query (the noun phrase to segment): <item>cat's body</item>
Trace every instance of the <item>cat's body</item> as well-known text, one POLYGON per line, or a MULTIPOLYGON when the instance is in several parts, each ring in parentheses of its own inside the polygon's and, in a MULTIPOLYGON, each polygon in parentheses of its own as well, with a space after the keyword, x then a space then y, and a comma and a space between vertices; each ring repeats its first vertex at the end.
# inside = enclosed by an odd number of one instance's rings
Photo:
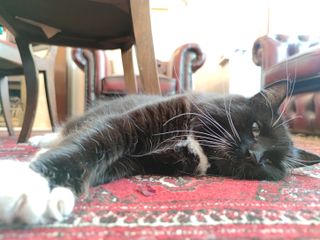
MULTIPOLYGON (((59 136, 57 134, 48 151, 40 155, 30 165, 31 169, 47 179, 51 189, 62 187, 69 189, 76 195, 83 193, 90 186, 104 183, 121 178, 138 174, 185 175, 215 175, 246 179, 280 180, 294 167, 303 166, 303 162, 298 160, 300 152, 293 145, 286 126, 278 112, 278 107, 286 95, 287 89, 286 83, 279 83, 267 89, 248 99, 240 96, 216 97, 209 94, 187 94, 170 97, 148 96, 131 96, 104 104, 91 110, 81 117, 73 120, 66 124, 59 136)), ((312 159, 317 159, 315 155, 310 155, 312 159)), ((61 216, 66 212, 61 211, 61 216)), ((58 210, 54 208, 50 212, 58 210)))

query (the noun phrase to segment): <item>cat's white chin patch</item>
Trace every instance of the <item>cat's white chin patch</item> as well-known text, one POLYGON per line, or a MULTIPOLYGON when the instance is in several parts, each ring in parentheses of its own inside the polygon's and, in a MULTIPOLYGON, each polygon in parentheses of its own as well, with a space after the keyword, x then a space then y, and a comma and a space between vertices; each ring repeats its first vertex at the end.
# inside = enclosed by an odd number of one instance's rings
POLYGON ((73 208, 75 200, 74 196, 69 189, 60 187, 54 189, 50 192, 48 181, 43 177, 29 168, 29 164, 16 161, 0 160, 0 223, 10 224, 18 222, 29 224, 35 224, 47 222, 51 220, 56 220, 61 221, 66 216, 70 214, 73 208))

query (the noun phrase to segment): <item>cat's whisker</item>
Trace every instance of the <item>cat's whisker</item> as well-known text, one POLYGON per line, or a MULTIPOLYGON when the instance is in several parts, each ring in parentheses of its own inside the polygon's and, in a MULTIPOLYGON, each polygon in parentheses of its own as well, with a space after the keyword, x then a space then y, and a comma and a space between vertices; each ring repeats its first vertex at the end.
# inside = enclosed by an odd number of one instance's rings
MULTIPOLYGON (((228 136, 224 133, 228 133, 230 135, 224 128, 222 128, 223 127, 216 122, 218 121, 212 122, 212 120, 207 118, 207 117, 197 113, 183 113, 178 115, 177 115, 171 118, 163 124, 163 126, 167 125, 169 122, 177 118, 188 115, 194 115, 199 117, 200 118, 204 118, 216 126, 218 125, 219 126, 218 128, 221 133, 226 137, 228 136), (224 130, 225 131, 221 131, 221 128, 224 130)), ((200 119, 198 120, 202 121, 206 126, 208 130, 209 129, 211 133, 215 133, 200 119)), ((155 134, 153 135, 157 135, 159 134, 155 134)))
POLYGON ((275 127, 276 125, 280 120, 285 112, 285 111, 289 104, 292 98, 295 85, 295 80, 291 81, 287 78, 287 92, 286 96, 287 100, 286 100, 283 108, 282 109, 282 110, 277 119, 272 125, 272 127, 275 127))
POLYGON ((232 130, 232 131, 237 138, 238 138, 239 142, 241 142, 241 139, 239 135, 237 130, 234 125, 231 114, 231 109, 232 97, 230 97, 229 106, 228 113, 229 117, 228 120, 230 124, 230 126, 232 130))
POLYGON ((274 113, 271 102, 270 101, 264 93, 265 90, 262 90, 260 93, 264 98, 265 99, 267 104, 268 104, 269 107, 271 112, 271 124, 273 121, 274 117, 274 113))
MULTIPOLYGON (((213 136, 215 136, 215 138, 220 139, 222 139, 220 138, 222 137, 218 135, 210 128, 209 128, 207 124, 200 119, 199 119, 204 125, 213 136)), ((227 139, 228 139, 228 135, 222 133, 224 137, 225 138, 221 138, 224 139, 226 138, 227 139)), ((236 145, 235 144, 234 142, 230 142, 230 144, 236 145)))
POLYGON ((237 137, 240 142, 241 142, 241 139, 238 134, 237 131, 234 126, 231 116, 231 111, 230 106, 231 108, 231 102, 232 98, 230 98, 229 107, 227 110, 226 102, 226 98, 224 96, 223 100, 224 98, 224 106, 227 119, 232 132, 235 137, 237 137), (229 108, 229 112, 228 110, 229 108))
POLYGON ((196 105, 194 103, 194 106, 201 114, 198 115, 203 118, 213 125, 216 128, 227 138, 226 134, 227 135, 228 135, 230 140, 236 143, 236 142, 233 136, 224 128, 209 114, 206 113, 196 105))
POLYGON ((320 161, 312 160, 306 160, 300 159, 294 156, 288 155, 287 156, 287 161, 283 162, 288 165, 290 169, 296 168, 299 167, 304 167, 308 166, 308 162, 309 164, 312 163, 316 163, 320 161))
POLYGON ((299 115, 297 116, 296 116, 286 120, 279 124, 274 127, 275 129, 281 126, 285 125, 289 122, 299 118, 303 118, 303 116, 299 115))
MULTIPOLYGON (((221 148, 223 146, 225 148, 227 147, 232 148, 232 146, 229 142, 222 138, 218 138, 213 136, 209 137, 205 136, 193 135, 199 143, 201 146, 201 142, 206 141, 207 143, 212 145, 215 144, 215 145, 220 144, 221 148)), ((176 141, 175 139, 182 137, 188 137, 191 135, 187 135, 187 134, 185 135, 181 135, 172 137, 163 141, 162 143, 164 143, 168 141, 176 141)))
POLYGON ((229 148, 231 147, 223 143, 217 142, 212 142, 204 140, 199 140, 199 144, 202 146, 205 146, 214 148, 223 149, 229 148))
MULTIPOLYGON (((143 154, 131 154, 128 156, 135 157, 141 157, 150 155, 174 149, 177 143, 177 138, 185 137, 189 137, 191 135, 189 134, 185 134, 181 135, 174 136, 164 140, 157 145, 153 147, 152 145, 147 153, 143 154), (162 147, 160 146, 164 145, 172 140, 173 144, 162 147)), ((211 148, 222 149, 228 149, 232 147, 229 142, 223 139, 215 137, 216 136, 204 136, 194 135, 192 136, 196 137, 198 142, 200 146, 206 146, 211 148)), ((184 141, 188 141, 186 140, 181 140, 184 141)))
MULTIPOLYGON (((218 146, 216 145, 220 144, 220 147, 224 147, 224 148, 228 147, 230 148, 232 147, 232 143, 227 141, 225 138, 221 138, 221 136, 214 134, 206 134, 208 133, 192 130, 172 130, 174 131, 166 132, 165 134, 178 133, 186 133, 184 134, 180 134, 169 138, 163 141, 162 143, 164 143, 167 141, 175 141, 175 139, 183 137, 189 137, 191 132, 193 137, 194 136, 201 146, 201 142, 206 141, 206 143, 209 143, 205 146, 209 146, 211 147, 213 145, 218 146)), ((162 136, 164 133, 161 133, 162 136)), ((160 134, 155 134, 158 135, 160 134)))
POLYGON ((196 113, 188 112, 187 113, 183 113, 176 115, 168 120, 164 123, 163 124, 162 126, 165 126, 170 122, 180 117, 191 115, 198 115, 196 113))
POLYGON ((290 79, 290 75, 288 69, 288 61, 286 61, 286 74, 287 86, 287 90, 286 97, 288 100, 285 104, 284 109, 283 107, 283 112, 285 111, 289 103, 290 102, 293 95, 294 88, 296 83, 296 74, 297 76, 296 67, 295 68, 295 74, 293 79, 291 81, 290 79))
MULTIPOLYGON (((165 141, 173 140, 184 137, 186 138, 192 136, 196 138, 198 140, 205 140, 203 139, 214 142, 218 142, 230 145, 231 148, 231 146, 230 142, 229 142, 225 139, 220 136, 213 134, 208 134, 204 132, 192 130, 175 130, 167 132, 165 134, 179 133, 179 134, 162 141, 162 143, 167 142, 165 141), (185 134, 180 134, 183 133, 185 134)), ((161 133, 162 136, 165 133, 161 133)), ((155 134, 158 135, 160 134, 155 134)))
MULTIPOLYGON (((229 142, 222 138, 220 138, 213 136, 206 136, 196 135, 192 135, 192 136, 196 138, 197 141, 200 141, 205 140, 212 143, 216 142, 219 143, 225 144, 231 147, 233 146, 229 143, 229 142)), ((174 136, 170 138, 163 141, 161 142, 164 142, 170 140, 174 140, 178 138, 185 137, 189 137, 190 135, 188 134, 183 134, 185 135, 180 135, 174 136)))
MULTIPOLYGON (((160 133, 158 133, 151 135, 155 137, 160 136, 173 135, 175 136, 172 136, 167 139, 162 140, 162 142, 166 141, 170 139, 176 138, 180 138, 184 137, 186 138, 192 134, 191 130, 171 130, 173 131, 169 131, 160 133)), ((202 134, 208 137, 212 137, 210 136, 212 135, 201 132, 197 132, 200 134, 202 134)))
POLYGON ((312 164, 319 163, 319 159, 315 160, 307 159, 309 160, 301 159, 296 157, 292 157, 291 155, 291 161, 293 160, 298 162, 300 163, 304 163, 302 164, 307 163, 304 165, 308 166, 308 164, 312 164))
POLYGON ((222 138, 219 136, 211 135, 213 136, 204 136, 195 134, 194 136, 193 134, 194 137, 197 141, 202 140, 214 141, 224 143, 230 146, 231 147, 233 147, 233 144, 228 141, 228 139, 222 138))
POLYGON ((163 147, 160 146, 164 143, 161 142, 160 144, 154 147, 145 153, 141 154, 129 154, 126 156, 133 157, 140 157, 149 156, 154 154, 161 153, 165 152, 169 150, 172 150, 174 146, 174 144, 163 147))
POLYGON ((204 132, 193 130, 174 130, 170 131, 161 133, 153 134, 153 136, 157 136, 171 134, 180 134, 174 137, 185 137, 189 136, 193 134, 199 138, 204 137, 208 137, 210 139, 215 140, 219 139, 217 140, 225 139, 220 137, 222 136, 210 134, 204 132), (184 135, 180 133, 185 133, 185 135, 184 135))
POLYGON ((289 162, 289 161, 285 162, 282 163, 284 168, 285 168, 285 169, 287 173, 291 171, 295 168, 297 167, 297 165, 293 165, 295 164, 289 162))
POLYGON ((206 118, 214 127, 218 127, 218 130, 222 133, 224 137, 230 140, 236 144, 236 142, 233 136, 223 127, 211 116, 207 114, 204 113, 205 120, 206 118))

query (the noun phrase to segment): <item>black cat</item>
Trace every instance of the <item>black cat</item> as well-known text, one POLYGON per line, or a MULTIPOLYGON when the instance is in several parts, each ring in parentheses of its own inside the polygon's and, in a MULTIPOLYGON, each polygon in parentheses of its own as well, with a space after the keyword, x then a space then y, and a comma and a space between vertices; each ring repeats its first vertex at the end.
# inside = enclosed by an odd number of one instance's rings
POLYGON ((130 96, 108 102, 89 111, 83 116, 67 123, 48 151, 39 155, 35 161, 31 162, 30 168, 48 180, 51 189, 61 186, 71 190, 75 195, 81 194, 90 186, 109 182, 124 177, 140 174, 157 174, 174 176, 181 175, 208 175, 227 176, 240 179, 279 180, 285 177, 293 168, 313 164, 320 161, 318 156, 298 149, 293 146, 288 129, 278 110, 279 106, 287 95, 289 82, 283 81, 271 85, 251 98, 246 98, 239 96, 216 97, 211 94, 185 94, 171 97, 149 96, 130 96))
POLYGON ((278 108, 287 94, 288 82, 284 81, 272 85, 249 99, 239 96, 232 96, 220 98, 203 94, 188 94, 171 97, 147 96, 131 96, 110 102, 91 110, 85 115, 66 124, 62 132, 62 139, 58 144, 42 155, 30 166, 33 170, 48 178, 51 186, 65 186, 70 188, 77 194, 81 193, 85 186, 105 183, 123 177, 139 174, 188 175, 214 175, 227 176, 244 179, 275 180, 280 180, 287 174, 289 170, 315 161, 306 162, 301 160, 306 158, 319 159, 319 157, 294 148, 287 128, 278 112, 278 108))

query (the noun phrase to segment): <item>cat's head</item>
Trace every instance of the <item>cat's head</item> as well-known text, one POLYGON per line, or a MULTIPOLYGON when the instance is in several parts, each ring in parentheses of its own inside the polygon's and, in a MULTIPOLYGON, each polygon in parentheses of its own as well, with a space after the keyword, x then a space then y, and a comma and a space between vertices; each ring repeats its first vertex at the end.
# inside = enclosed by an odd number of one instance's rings
POLYGON ((247 98, 236 96, 227 97, 216 101, 215 105, 207 106, 209 110, 201 113, 203 117, 200 118, 202 126, 199 131, 206 132, 207 135, 199 136, 199 142, 203 147, 210 161, 211 165, 209 173, 228 176, 243 179, 276 180, 282 179, 293 168, 320 162, 320 157, 315 155, 298 149, 294 147, 286 123, 283 119, 279 108, 286 96, 289 88, 287 81, 280 81, 269 86, 251 98, 247 98))

